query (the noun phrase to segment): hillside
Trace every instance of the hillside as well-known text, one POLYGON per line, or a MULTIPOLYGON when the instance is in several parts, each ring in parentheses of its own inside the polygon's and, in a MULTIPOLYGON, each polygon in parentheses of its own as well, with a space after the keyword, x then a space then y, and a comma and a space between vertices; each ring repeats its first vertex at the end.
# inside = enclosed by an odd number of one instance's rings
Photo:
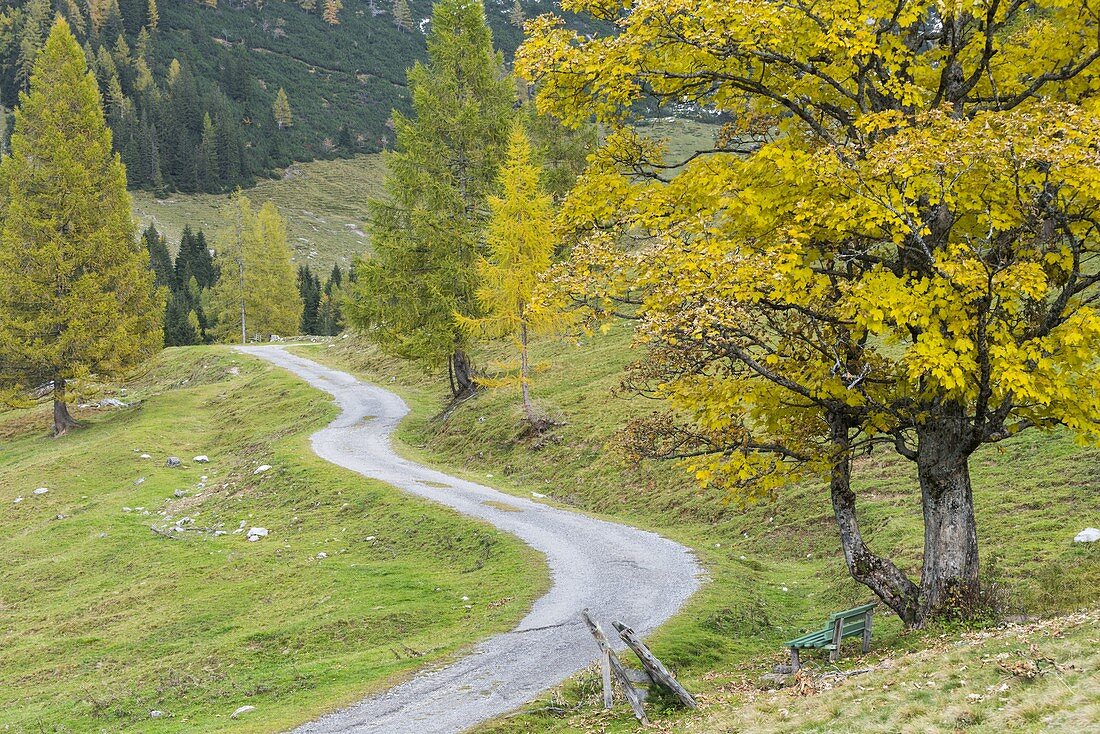
MULTIPOLYGON (((293 162, 377 152, 393 142, 388 123, 393 109, 407 110, 406 69, 423 57, 431 0, 347 0, 329 20, 324 16, 328 3, 315 0, 152 0, 74 0, 56 4, 85 48, 103 95, 117 148, 128 168, 130 186, 157 191, 222 192, 248 185, 293 162), (291 111, 289 120, 277 120, 274 109, 279 90, 285 90, 291 111), (408 8, 409 23, 393 16, 399 5, 408 8)), ((0 9, 0 104, 10 111, 24 87, 34 55, 44 39, 55 6, 47 0, 14 0, 0 9)), ((512 1, 489 0, 488 15, 496 46, 509 58, 522 38, 514 22, 512 1)), ((550 8, 527 2, 529 16, 550 8)))
POLYGON ((47 409, 0 412, 0 552, 5 560, 0 595, 0 731, 274 732, 283 730, 458 652, 487 633, 512 627, 546 584, 540 558, 513 538, 319 460, 309 450, 308 436, 336 413, 325 396, 280 371, 222 348, 168 349, 136 380, 87 399, 93 403, 113 395, 130 407, 75 410, 88 427, 58 442, 46 438, 47 409), (249 543, 240 528, 265 527, 270 535, 249 543), (231 721, 229 714, 249 704, 256 712, 231 721), (178 469, 165 466, 169 455, 184 460, 178 469), (206 454, 209 464, 191 460, 206 454))
MULTIPOLYGON (((728 503, 721 494, 698 490, 679 469, 667 464, 627 465, 606 446, 629 417, 652 410, 652 403, 616 394, 624 366, 641 355, 629 348, 630 332, 619 327, 609 335, 566 342, 544 340, 536 345, 532 357, 546 366, 533 387, 536 401, 560 426, 540 439, 521 439, 518 396, 506 389, 482 393, 439 420, 445 401, 445 376, 428 377, 353 340, 301 348, 311 358, 344 366, 401 392, 415 409, 400 435, 410 456, 520 495, 544 494, 565 505, 645 526, 695 548, 709 571, 710 583, 653 640, 656 653, 676 668, 680 679, 709 699, 741 707, 771 685, 761 678, 785 658, 779 643, 816 626, 828 613, 864 602, 872 595, 849 578, 843 563, 827 493, 817 484, 787 488, 774 503, 742 508, 728 503)), ((1091 608, 1100 573, 1096 547, 1071 542, 1074 534, 1100 516, 1100 450, 1078 448, 1067 435, 1030 433, 1002 448, 984 449, 972 464, 985 582, 996 588, 1001 615, 1049 615, 1091 608)), ((888 550, 910 573, 920 566, 921 526, 910 466, 892 457, 875 455, 859 460, 856 475, 870 546, 888 550)), ((628 709, 620 708, 614 718, 599 715, 561 718, 545 712, 506 720, 493 732, 635 730, 628 709)), ((897 619, 880 608, 875 620, 874 665, 903 652, 928 649, 949 628, 905 633, 897 619)), ((590 675, 530 708, 563 710, 592 705, 597 680, 590 675)), ((735 729, 754 719, 716 708, 703 719, 686 719, 667 731, 695 732, 735 729)), ((1086 642, 1096 629, 1092 619, 1067 647, 1054 638, 1056 659, 1096 670, 1096 657, 1086 642)), ((477 356, 482 365, 504 358, 503 347, 492 346, 477 356)), ((1021 714, 1028 721, 1041 721, 1049 706, 1019 699, 1044 711, 1021 714)), ((786 702, 767 708, 761 698, 759 716, 770 719, 786 702)), ((936 714, 935 698, 923 697, 925 714, 936 714)), ((847 658, 844 668, 865 666, 868 660, 847 658)), ((811 670, 824 670, 821 656, 811 659, 811 670)), ((1050 730, 1074 731, 1068 720, 1050 730)), ((999 676, 994 664, 980 679, 999 676)), ((928 727, 941 726, 942 719, 928 718, 928 727)), ((1042 690, 1061 688, 1053 679, 1042 690)), ((879 672, 878 678, 890 682, 890 672, 879 672)), ((889 715, 903 704, 893 701, 889 715)), ((825 696, 818 705, 834 706, 825 696)), ((669 711, 672 722, 684 717, 669 711)))

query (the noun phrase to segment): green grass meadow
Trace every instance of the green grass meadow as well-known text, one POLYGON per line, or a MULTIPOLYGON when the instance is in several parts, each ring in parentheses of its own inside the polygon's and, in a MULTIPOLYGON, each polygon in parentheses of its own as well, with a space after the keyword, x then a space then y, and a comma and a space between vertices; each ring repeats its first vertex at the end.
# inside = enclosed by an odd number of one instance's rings
POLYGON ((46 408, 0 414, 0 628, 0 732, 274 732, 284 730, 458 653, 478 639, 514 625, 548 583, 541 558, 514 538, 317 459, 309 450, 308 435, 335 416, 327 397, 274 367, 222 348, 167 349, 145 375, 128 384, 125 400, 141 400, 138 407, 76 413, 88 426, 59 440, 46 437, 50 417, 46 408), (183 526, 203 529, 157 535, 149 527, 167 528, 168 519, 193 518, 183 526), (269 537, 250 543, 236 528, 268 528, 269 537), (246 704, 257 709, 232 721, 229 715, 246 704), (184 459, 182 468, 166 468, 169 454, 184 459), (209 465, 192 462, 199 454, 209 455, 209 465), (254 475, 261 463, 274 468, 254 475))
MULTIPOLYGON (((257 186, 244 192, 257 208, 268 200, 275 204, 288 223, 288 240, 297 263, 308 265, 325 277, 335 263, 346 270, 355 258, 370 248, 365 228, 368 198, 379 195, 382 175, 382 155, 372 154, 353 158, 295 164, 283 172, 281 178, 261 181, 257 186)), ((170 247, 174 252, 185 224, 205 231, 212 246, 217 246, 218 237, 228 231, 223 212, 228 202, 228 196, 211 194, 187 195, 173 194, 160 200, 147 191, 133 191, 134 217, 142 229, 151 223, 168 236, 170 247)))

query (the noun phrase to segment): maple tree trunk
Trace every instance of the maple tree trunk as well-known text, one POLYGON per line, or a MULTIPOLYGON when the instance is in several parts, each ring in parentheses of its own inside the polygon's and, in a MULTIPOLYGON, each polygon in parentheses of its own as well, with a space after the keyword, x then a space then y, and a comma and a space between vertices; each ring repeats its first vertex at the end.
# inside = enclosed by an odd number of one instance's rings
POLYGON ((942 616, 965 616, 978 608, 980 602, 978 545, 968 461, 969 455, 960 455, 957 438, 952 431, 921 430, 918 469, 924 520, 924 558, 921 581, 920 623, 942 616))
POLYGON ((920 623, 920 588, 890 561, 871 552, 862 539, 856 514, 856 497, 850 486, 851 474, 851 455, 849 443, 849 427, 841 418, 830 418, 832 443, 835 453, 830 480, 830 494, 846 563, 851 577, 869 588, 910 627, 920 623))
POLYGON ((69 414, 66 401, 66 384, 64 379, 56 378, 54 382, 53 399, 53 414, 54 422, 52 432, 53 436, 60 437, 81 425, 69 414))

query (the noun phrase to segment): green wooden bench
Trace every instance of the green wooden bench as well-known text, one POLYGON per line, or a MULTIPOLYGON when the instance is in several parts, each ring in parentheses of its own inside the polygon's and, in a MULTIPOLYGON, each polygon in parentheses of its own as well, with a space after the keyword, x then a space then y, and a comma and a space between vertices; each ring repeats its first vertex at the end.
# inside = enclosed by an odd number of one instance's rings
POLYGON ((839 657, 842 639, 862 635, 862 653, 870 652, 872 625, 872 614, 877 601, 854 608, 833 614, 823 628, 784 643, 785 647, 789 648, 791 656, 791 673, 800 669, 799 649, 826 649, 830 651, 829 662, 835 662, 839 657))

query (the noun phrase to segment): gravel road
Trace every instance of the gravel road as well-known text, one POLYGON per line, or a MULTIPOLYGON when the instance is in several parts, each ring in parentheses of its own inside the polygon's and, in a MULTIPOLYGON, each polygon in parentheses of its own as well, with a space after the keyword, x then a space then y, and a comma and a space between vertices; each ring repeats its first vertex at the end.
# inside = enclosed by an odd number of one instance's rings
POLYGON ((544 554, 552 574, 553 586, 514 630, 482 641, 471 654, 446 667, 424 672, 403 684, 295 729, 293 734, 457 734, 530 701, 597 660, 597 649, 578 613, 587 607, 608 631, 612 620, 620 620, 644 635, 673 615, 700 584, 701 569, 687 548, 653 533, 596 519, 458 479, 399 457, 391 447, 390 434, 409 409, 397 395, 276 347, 239 347, 244 352, 283 367, 333 396, 343 413, 311 438, 314 452, 328 461, 482 520, 514 535, 544 554), (512 508, 505 511, 489 502, 512 508))

